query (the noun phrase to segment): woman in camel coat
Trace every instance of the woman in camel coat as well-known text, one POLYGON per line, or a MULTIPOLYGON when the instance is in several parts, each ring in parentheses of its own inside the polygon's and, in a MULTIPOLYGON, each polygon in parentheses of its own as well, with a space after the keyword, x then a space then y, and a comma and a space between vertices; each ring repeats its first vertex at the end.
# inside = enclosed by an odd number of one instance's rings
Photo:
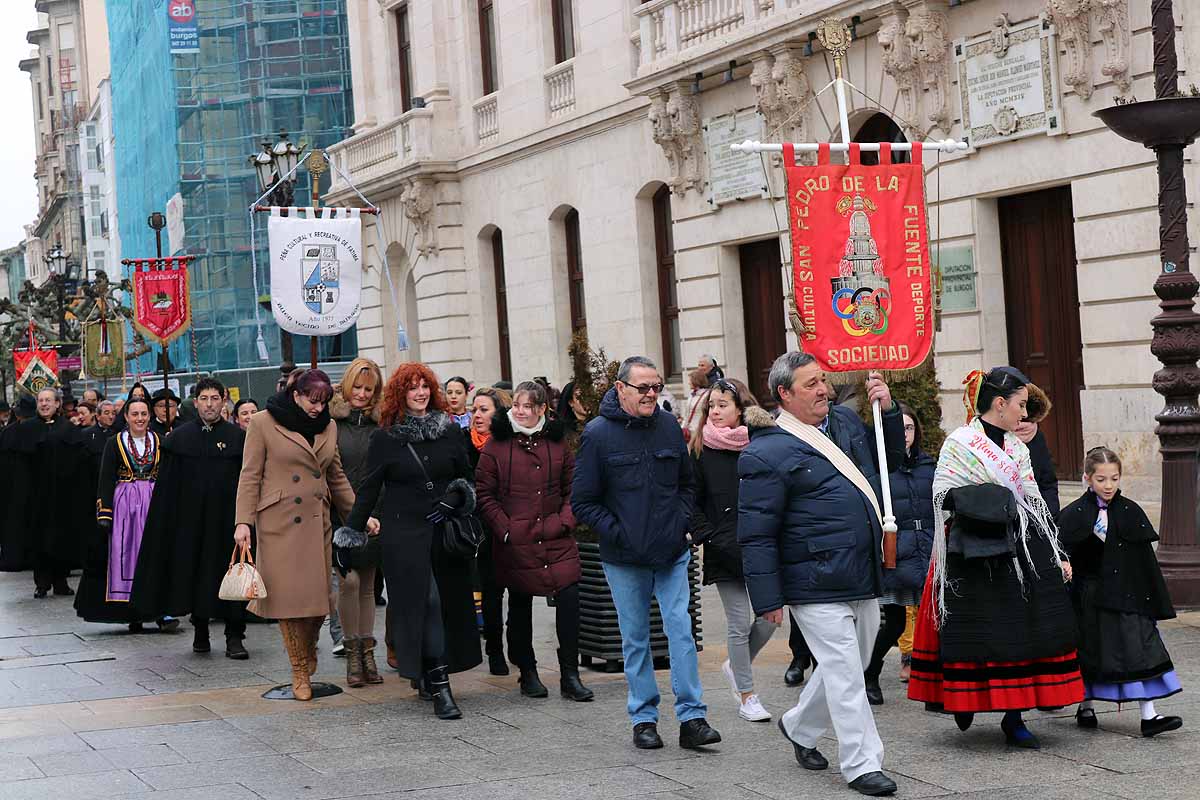
POLYGON ((297 700, 311 699, 309 677, 316 670, 317 635, 330 607, 331 541, 330 504, 335 503, 340 514, 347 517, 353 507, 355 495, 343 471, 337 446, 337 430, 325 405, 333 391, 327 375, 319 370, 305 371, 282 392, 268 401, 266 410, 256 413, 247 432, 236 503, 235 540, 248 545, 251 526, 257 531, 257 563, 268 597, 250 603, 249 610, 261 617, 277 619, 293 669, 293 692, 297 700))

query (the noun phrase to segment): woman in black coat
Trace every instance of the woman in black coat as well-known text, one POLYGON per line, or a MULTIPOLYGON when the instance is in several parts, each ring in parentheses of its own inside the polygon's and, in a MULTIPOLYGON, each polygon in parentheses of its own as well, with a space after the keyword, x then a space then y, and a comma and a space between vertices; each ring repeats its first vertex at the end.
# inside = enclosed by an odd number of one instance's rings
POLYGON ((921 449, 921 429, 919 420, 911 408, 901 402, 906 446, 906 458, 900 468, 890 473, 889 480, 898 530, 896 568, 884 571, 884 595, 879 599, 885 622, 879 629, 871 659, 864 671, 868 701, 875 706, 885 701, 878 682, 886 652, 896 645, 906 626, 908 608, 918 605, 932 553, 934 520, 933 485, 936 461, 921 449))
MULTIPOLYGON (((485 536, 475 559, 476 577, 475 585, 480 596, 483 625, 482 631, 491 675, 508 676, 509 672, 504 652, 504 587, 497 582, 492 556, 491 536, 485 536)), ((495 417, 505 415, 511 406, 511 395, 506 390, 485 386, 476 390, 472 403, 470 427, 466 429, 468 457, 473 471, 478 464, 482 450, 490 440, 492 421, 495 417)))
POLYGON ((753 613, 744 578, 741 548, 737 538, 738 504, 738 457, 749 442, 746 418, 760 415, 759 425, 770 425, 770 415, 761 409, 743 382, 721 378, 717 380, 699 402, 696 431, 689 444, 697 463, 693 472, 695 483, 694 513, 691 519, 692 543, 703 545, 703 578, 705 585, 716 583, 726 617, 729 659, 721 666, 739 706, 739 716, 750 722, 768 721, 772 716, 762 705, 754 690, 752 661, 778 627, 753 613))
POLYGON ((471 514, 475 505, 473 475, 463 431, 447 413, 439 381, 425 364, 405 363, 396 369, 384 388, 379 429, 371 435, 367 455, 368 475, 358 493, 346 526, 362 532, 375 509, 381 489, 386 486, 380 515, 383 567, 390 596, 389 634, 395 650, 398 671, 407 678, 423 680, 422 689, 433 697, 435 714, 444 720, 462 717, 449 688, 449 673, 469 670, 483 661, 474 613, 470 561, 453 557, 444 552, 439 534, 430 518, 438 512, 453 515, 471 514))

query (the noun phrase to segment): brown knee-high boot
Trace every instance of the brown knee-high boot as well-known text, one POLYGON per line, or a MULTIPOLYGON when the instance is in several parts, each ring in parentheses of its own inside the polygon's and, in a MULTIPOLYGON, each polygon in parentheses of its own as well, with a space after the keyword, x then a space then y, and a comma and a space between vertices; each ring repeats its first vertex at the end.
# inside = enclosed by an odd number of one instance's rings
POLYGON ((308 674, 311 676, 316 673, 318 666, 318 647, 320 631, 325 618, 321 616, 307 618, 301 621, 308 623, 307 632, 307 643, 306 654, 308 662, 308 674))
POLYGON ((279 628, 292 669, 292 687, 294 698, 301 701, 311 700, 312 696, 307 657, 307 634, 310 627, 309 619, 279 619, 279 628))

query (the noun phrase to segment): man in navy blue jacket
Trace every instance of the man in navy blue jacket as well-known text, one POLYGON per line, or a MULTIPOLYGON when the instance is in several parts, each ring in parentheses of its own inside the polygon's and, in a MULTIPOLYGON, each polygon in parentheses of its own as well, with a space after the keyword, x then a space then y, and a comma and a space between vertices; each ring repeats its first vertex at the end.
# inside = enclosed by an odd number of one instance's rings
MULTIPOLYGON (((866 697, 864 674, 881 621, 877 599, 882 592, 882 529, 878 498, 880 465, 874 451, 874 438, 852 410, 830 404, 824 373, 809 354, 791 351, 776 359, 767 382, 781 409, 776 425, 751 429, 751 441, 738 460, 740 478, 738 536, 742 548, 745 578, 755 613, 779 625, 788 607, 818 663, 796 706, 781 717, 779 728, 792 745, 798 763, 808 770, 823 770, 829 765, 815 746, 831 724, 838 738, 841 773, 853 789, 870 796, 893 794, 897 785, 882 772, 883 747, 866 697)), ((882 469, 894 469, 904 459, 903 417, 878 373, 872 373, 867 382, 868 398, 881 402, 888 462, 882 469)))
POLYGON ((688 607, 690 597, 688 524, 693 510, 692 466, 679 424, 673 416, 657 407, 657 397, 665 387, 654 363, 645 357, 633 356, 621 363, 615 384, 602 399, 599 416, 585 427, 577 460, 570 503, 577 520, 598 533, 601 558, 618 613, 628 691, 628 711, 634 726, 634 745, 647 750, 664 746, 657 732, 659 696, 649 642, 651 597, 658 599, 669 647, 676 719, 680 722, 680 747, 693 748, 719 743, 721 736, 708 725, 688 607))

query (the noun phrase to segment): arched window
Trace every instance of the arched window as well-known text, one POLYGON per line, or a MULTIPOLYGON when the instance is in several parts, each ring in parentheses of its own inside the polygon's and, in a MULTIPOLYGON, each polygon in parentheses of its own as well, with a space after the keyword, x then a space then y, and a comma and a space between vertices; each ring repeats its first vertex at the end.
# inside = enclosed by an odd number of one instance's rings
POLYGON ((670 194, 669 188, 664 184, 655 192, 653 199, 655 246, 662 344, 662 369, 665 376, 672 378, 681 374, 682 362, 679 316, 679 308, 670 194))
POLYGON ((569 297, 571 326, 572 333, 577 333, 587 327, 582 251, 578 211, 572 208, 563 219, 569 297))
MULTIPOLYGON (((908 140, 897 124, 885 113, 876 113, 867 119, 852 138, 854 142, 867 143, 885 142, 896 143, 906 143, 908 140)), ((861 152, 861 161, 863 165, 879 165, 879 152, 861 152)), ((893 152, 892 163, 910 163, 911 157, 910 152, 893 152)))
POLYGON ((490 239, 494 280, 496 308, 496 318, 500 363, 500 378, 512 382, 511 350, 503 244, 502 231, 497 228, 491 235, 490 239))

